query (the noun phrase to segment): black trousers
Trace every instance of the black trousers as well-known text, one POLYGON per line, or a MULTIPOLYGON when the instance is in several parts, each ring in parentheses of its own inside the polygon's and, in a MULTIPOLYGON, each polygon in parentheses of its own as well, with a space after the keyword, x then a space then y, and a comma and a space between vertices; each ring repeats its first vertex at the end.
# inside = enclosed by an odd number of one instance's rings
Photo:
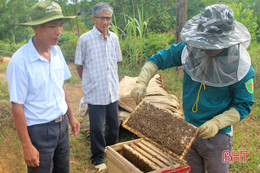
POLYGON ((118 109, 118 101, 117 101, 107 105, 92 105, 90 104, 88 105, 89 109, 90 131, 91 152, 92 152, 91 160, 92 164, 97 165, 103 163, 104 163, 104 151, 106 146, 112 145, 118 142, 119 130, 118 109), (103 130, 105 130, 105 135, 103 134, 103 130))
POLYGON ((39 152, 40 162, 40 166, 35 168, 31 167, 28 167, 28 173, 49 173, 53 172, 58 173, 70 173, 70 146, 69 139, 68 126, 67 117, 65 116, 62 121, 58 122, 53 121, 49 123, 42 124, 30 126, 28 128, 28 132, 33 145, 34 145, 39 152))

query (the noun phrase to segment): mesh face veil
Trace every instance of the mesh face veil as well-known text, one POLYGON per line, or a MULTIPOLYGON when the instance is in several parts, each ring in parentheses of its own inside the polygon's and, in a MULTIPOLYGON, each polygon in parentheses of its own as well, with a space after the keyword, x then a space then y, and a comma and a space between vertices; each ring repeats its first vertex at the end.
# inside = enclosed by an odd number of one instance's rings
POLYGON ((205 8, 203 12, 190 19, 181 31, 181 38, 187 44, 182 53, 182 61, 185 70, 191 77, 195 81, 211 86, 221 87, 233 84, 241 80, 247 73, 251 65, 250 56, 246 50, 250 43, 251 39, 250 33, 244 25, 234 20, 234 14, 231 8, 222 4, 215 4, 205 8), (224 51, 218 55, 209 57, 204 50, 211 50, 216 51, 224 49, 224 51))
POLYGON ((219 87, 227 86, 235 83, 241 80, 247 73, 251 65, 250 57, 248 53, 244 47, 239 44, 238 45, 232 46, 223 50, 223 52, 218 55, 213 57, 208 57, 202 49, 191 47, 187 45, 184 49, 182 53, 182 62, 184 66, 185 71, 190 75, 193 80, 210 86, 219 87))

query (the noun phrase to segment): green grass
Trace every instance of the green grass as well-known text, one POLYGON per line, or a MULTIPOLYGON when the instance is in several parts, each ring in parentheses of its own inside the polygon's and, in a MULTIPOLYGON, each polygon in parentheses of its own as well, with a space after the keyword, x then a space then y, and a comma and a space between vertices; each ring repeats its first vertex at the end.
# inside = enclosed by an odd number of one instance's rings
POLYGON ((91 153, 90 146, 90 142, 88 138, 86 137, 84 133, 80 133, 78 136, 74 136, 70 138, 71 152, 71 171, 72 173, 85 172, 88 170, 87 172, 94 172, 94 170, 91 165, 90 161, 91 153))
MULTIPOLYGON (((233 146, 232 150, 234 150, 236 154, 240 151, 244 150, 249 151, 251 152, 247 156, 247 161, 246 163, 242 162, 240 163, 236 160, 235 162, 230 164, 231 172, 237 172, 235 173, 244 172, 256 172, 254 173, 260 172, 260 159, 259 150, 260 146, 259 141, 259 134, 260 130, 259 125, 259 116, 257 120, 254 116, 251 116, 242 121, 238 124, 234 126, 233 146)), ((253 110, 251 114, 251 115, 256 112, 253 110)))
POLYGON ((251 47, 249 51, 248 51, 251 57, 252 63, 252 64, 255 70, 257 70, 258 73, 260 70, 260 45, 253 47, 251 47))
POLYGON ((0 100, 3 99, 7 99, 9 98, 8 87, 7 83, 5 79, 5 73, 7 68, 7 64, 1 64, 0 67, 0 100))
POLYGON ((143 66, 133 66, 127 65, 123 63, 119 63, 118 66, 118 72, 120 81, 124 76, 127 76, 134 77, 138 76, 142 67, 143 66))
POLYGON ((260 172, 260 152, 259 154, 260 146, 260 91, 260 74, 259 76, 260 70, 260 45, 257 47, 252 47, 249 51, 249 53, 251 57, 253 67, 255 71, 254 90, 254 95, 255 103, 252 108, 250 115, 238 124, 234 126, 234 136, 233 149, 236 153, 240 150, 246 150, 250 151, 250 154, 248 154, 247 161, 246 163, 240 163, 237 161, 233 163, 230 164, 231 170, 232 173, 235 172, 235 173, 244 172, 256 173, 260 172))
POLYGON ((3 99, 9 99, 9 97, 8 86, 6 82, 4 82, 0 77, 0 100, 3 99))
POLYGON ((5 72, 7 68, 8 64, 1 64, 0 67, 0 72, 5 72))
POLYGON ((72 76, 68 79, 65 81, 65 83, 76 84, 81 82, 81 80, 77 73, 76 66, 75 64, 69 64, 69 69, 71 73, 72 76))
POLYGON ((75 84, 79 82, 80 80, 81 82, 81 80, 77 74, 72 74, 72 76, 64 82, 66 83, 75 84))
POLYGON ((14 122, 13 124, 11 113, 11 106, 10 102, 6 99, 0 99, 0 147, 1 145, 0 154, 0 171, 7 172, 17 172, 21 173, 26 172, 26 166, 24 161, 23 160, 23 152, 22 147, 15 129, 14 122))
POLYGON ((183 71, 182 67, 178 67, 178 71, 176 71, 176 68, 171 68, 161 71, 163 70, 158 71, 159 74, 161 74, 163 82, 165 88, 169 93, 177 96, 181 103, 182 98, 182 94, 183 78, 183 71))

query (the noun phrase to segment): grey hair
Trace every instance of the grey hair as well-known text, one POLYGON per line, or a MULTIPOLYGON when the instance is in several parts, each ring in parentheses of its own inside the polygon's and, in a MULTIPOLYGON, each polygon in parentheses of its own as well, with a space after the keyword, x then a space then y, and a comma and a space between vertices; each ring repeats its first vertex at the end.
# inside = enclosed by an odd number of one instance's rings
POLYGON ((111 6, 106 2, 100 2, 96 4, 93 9, 93 16, 98 16, 98 13, 101 12, 110 11, 111 13, 111 17, 113 14, 113 7, 111 6))

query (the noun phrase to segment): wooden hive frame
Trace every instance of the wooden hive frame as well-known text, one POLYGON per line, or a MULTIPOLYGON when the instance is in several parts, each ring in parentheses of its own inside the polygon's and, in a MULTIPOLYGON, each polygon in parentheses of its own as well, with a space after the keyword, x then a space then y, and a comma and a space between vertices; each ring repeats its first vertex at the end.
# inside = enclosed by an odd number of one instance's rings
POLYGON ((142 138, 143 138, 162 150, 168 153, 172 156, 182 160, 188 151, 198 133, 198 128, 187 122, 182 118, 175 116, 171 113, 167 111, 161 109, 152 104, 147 101, 143 100, 123 123, 122 126, 133 133, 142 138), (163 138, 160 142, 154 137, 150 134, 156 133, 154 134, 160 134, 160 130, 164 130, 167 129, 168 134, 161 134, 163 138), (150 125, 162 122, 162 121, 166 117, 168 122, 163 123, 168 123, 167 127, 159 127, 158 124, 155 128, 151 128, 150 125), (169 148, 175 146, 167 146, 170 140, 176 142, 175 148, 169 148), (187 132, 184 137, 177 137, 177 135, 183 133, 183 131, 187 132), (178 124, 175 127, 170 125, 174 122, 178 124), (146 122, 139 121, 146 118, 146 122), (141 131, 144 129, 148 129, 146 132, 141 131), (179 147, 183 148, 178 151, 178 150, 179 147), (174 133, 170 133, 170 131, 173 132, 174 133))
MULTIPOLYGON (((110 146, 106 147, 106 151, 108 159, 108 173, 112 172, 123 173, 128 173, 132 172, 139 173, 145 172, 154 173, 158 173, 164 170, 171 170, 172 168, 169 160, 169 156, 164 152, 152 144, 147 141, 143 139, 136 139, 136 140, 120 143, 110 146)), ((189 170, 190 168, 185 161, 179 161, 178 159, 170 157, 173 163, 175 169, 184 169, 189 170)))

